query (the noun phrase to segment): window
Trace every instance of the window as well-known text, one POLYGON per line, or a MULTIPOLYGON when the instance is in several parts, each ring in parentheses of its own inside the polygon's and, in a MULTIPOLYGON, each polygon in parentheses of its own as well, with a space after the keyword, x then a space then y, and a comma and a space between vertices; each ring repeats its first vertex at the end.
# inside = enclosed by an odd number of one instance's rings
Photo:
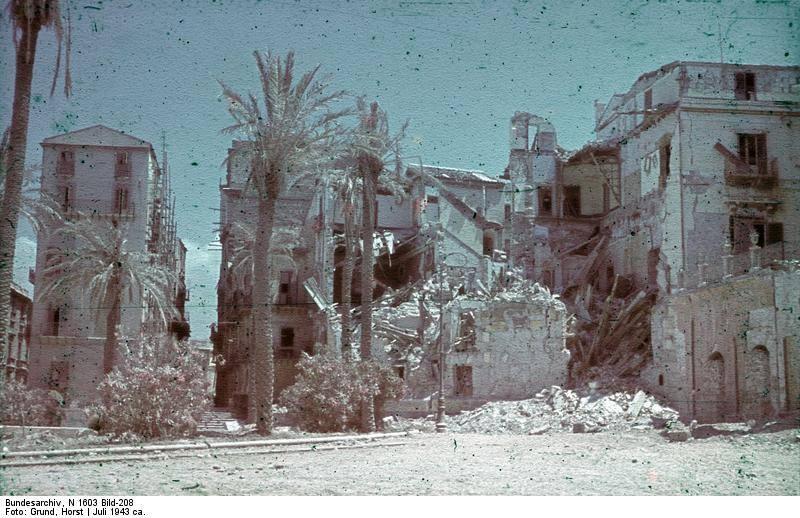
POLYGON ((459 338, 456 343, 454 349, 459 352, 474 350, 476 342, 475 319, 472 312, 465 312, 460 315, 460 327, 459 338))
POLYGON ((280 341, 278 353, 278 358, 291 359, 296 357, 296 352, 294 348, 294 328, 281 328, 280 335, 280 341))
POLYGON ((735 74, 735 98, 738 100, 755 100, 756 98, 755 74, 751 72, 739 72, 735 74))
POLYGON ((393 368, 395 375, 399 378, 404 380, 405 378, 405 366, 401 365, 394 365, 393 368))
POLYGON ((483 255, 488 256, 492 256, 494 249, 494 232, 486 230, 483 233, 483 255))
POLYGON ((280 281, 278 293, 278 304, 291 304, 293 301, 291 295, 291 285, 293 273, 292 271, 280 271, 280 281))
POLYGON ((460 365, 456 365, 454 368, 454 376, 455 380, 454 395, 456 396, 471 397, 473 394, 473 379, 472 366, 460 365))
POLYGON ((509 204, 505 204, 504 209, 504 220, 506 221, 510 221, 511 219, 512 212, 511 205, 509 204))
POLYGON ((564 186, 564 217, 579 217, 581 214, 581 209, 580 186, 564 186))
MULTIPOLYGON (((645 112, 652 110, 653 106, 653 100, 652 91, 653 90, 649 89, 644 92, 644 108, 645 112)), ((647 116, 647 113, 644 115, 647 116)))
POLYGON ((765 221, 747 217, 731 216, 729 226, 730 237, 734 253, 742 253, 748 250, 752 244, 750 241, 750 234, 754 232, 758 235, 757 246, 762 247, 783 242, 783 224, 779 222, 766 222, 765 221))
POLYGON ((126 212, 129 207, 129 194, 127 188, 119 188, 116 190, 115 201, 115 212, 119 213, 126 212))
POLYGON ((60 307, 50 308, 49 319, 48 317, 49 336, 59 336, 60 326, 62 319, 62 311, 60 307))
POLYGON ((671 145, 667 143, 659 148, 659 165, 660 169, 659 176, 659 189, 665 189, 667 180, 670 174, 671 145))
POLYGON ((762 175, 767 175, 767 153, 766 134, 748 134, 740 133, 738 136, 738 146, 740 159, 754 168, 756 173, 762 175))
POLYGON ((57 175, 62 176, 73 176, 75 163, 74 162, 74 153, 71 151, 62 151, 59 155, 57 163, 57 175))
POLYGON ((129 176, 131 172, 131 167, 129 153, 127 152, 116 152, 115 175, 118 176, 129 176))
POLYGON ((538 197, 539 215, 552 215, 552 192, 550 187, 540 186, 538 189, 538 197))
POLYGON ((69 212, 72 208, 73 195, 72 191, 71 186, 68 185, 63 187, 62 192, 62 208, 65 212, 69 212))

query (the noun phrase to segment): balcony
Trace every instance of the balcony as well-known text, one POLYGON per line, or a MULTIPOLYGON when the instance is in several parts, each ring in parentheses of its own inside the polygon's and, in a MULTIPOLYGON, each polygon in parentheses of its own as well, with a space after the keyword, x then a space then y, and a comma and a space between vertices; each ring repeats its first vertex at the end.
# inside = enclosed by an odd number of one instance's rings
POLYGON ((778 181, 779 169, 777 157, 770 160, 766 158, 760 159, 754 164, 749 164, 737 155, 726 148, 722 144, 718 143, 713 147, 724 156, 725 160, 724 171, 726 185, 741 187, 766 188, 771 188, 777 185, 778 181))

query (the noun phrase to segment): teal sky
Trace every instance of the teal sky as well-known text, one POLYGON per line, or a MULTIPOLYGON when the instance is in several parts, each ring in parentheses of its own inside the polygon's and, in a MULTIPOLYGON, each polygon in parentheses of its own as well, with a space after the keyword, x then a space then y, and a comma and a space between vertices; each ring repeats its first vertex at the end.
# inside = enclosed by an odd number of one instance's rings
MULTIPOLYGON (((30 165, 41 162, 40 142, 47 136, 102 123, 152 142, 159 152, 162 131, 166 133, 174 186, 178 201, 178 231, 189 249, 187 268, 193 338, 208 338, 208 325, 214 320, 219 253, 208 249, 218 212, 221 166, 231 139, 218 131, 230 123, 217 81, 221 79, 239 91, 258 90, 253 49, 296 50, 299 71, 317 64, 333 76, 333 87, 378 100, 396 124, 410 120, 405 156, 414 161, 484 170, 495 176, 505 168, 508 150, 508 121, 514 111, 527 111, 549 118, 556 126, 560 146, 574 149, 593 137, 593 101, 627 90, 638 75, 677 60, 725 61, 743 63, 798 65, 800 1, 508 1, 306 2, 278 1, 190 1, 86 0, 71 2, 74 96, 48 95, 55 61, 55 37, 49 32, 40 36, 33 90, 28 157, 30 165)), ((10 25, 4 10, 0 32, 0 124, 9 125, 15 63, 10 25)), ((21 284, 35 254, 35 242, 29 229, 23 228, 15 268, 21 284)))

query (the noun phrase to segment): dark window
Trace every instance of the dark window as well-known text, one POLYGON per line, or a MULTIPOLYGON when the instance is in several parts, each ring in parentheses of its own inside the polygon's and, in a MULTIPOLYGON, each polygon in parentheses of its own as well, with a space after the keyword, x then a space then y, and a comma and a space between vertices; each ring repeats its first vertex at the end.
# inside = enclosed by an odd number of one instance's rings
POLYGON ((296 352, 294 348, 294 328, 281 328, 280 335, 280 343, 278 353, 278 358, 291 359, 296 357, 296 352))
POLYGON ((581 214, 581 207, 580 186, 564 186, 564 217, 579 217, 581 214))
POLYGON ((653 90, 649 89, 644 92, 644 109, 646 112, 652 110, 653 106, 653 100, 652 91, 653 90))
POLYGON ((427 203, 430 204, 435 204, 439 202, 439 200, 438 196, 428 195, 427 198, 427 203))
POLYGON ((735 74, 735 98, 738 100, 755 100, 756 96, 755 78, 755 74, 750 72, 740 72, 735 74))
POLYGON ((783 242, 783 223, 767 223, 766 244, 768 245, 783 242))
POLYGON ((401 365, 399 366, 394 366, 393 369, 396 376, 401 379, 405 379, 405 367, 401 365))
POLYGON ((740 158, 746 163, 754 167, 757 174, 767 174, 767 146, 765 134, 738 134, 738 146, 740 158))
POLYGON ((459 396, 469 397, 473 395, 473 377, 472 366, 458 365, 454 367, 454 376, 455 380, 454 395, 459 396))
POLYGON ((291 284, 293 273, 292 271, 280 271, 280 281, 278 293, 278 304, 291 304, 293 301, 291 295, 291 284))
POLYGON ((72 205, 73 195, 72 190, 70 186, 64 186, 62 193, 62 208, 66 213, 72 209, 72 205))
POLYGON ((59 336, 59 331, 61 320, 62 320, 61 309, 59 306, 51 310, 50 319, 50 336, 59 336))
POLYGON ((667 180, 670 174, 671 145, 668 143, 659 148, 659 164, 660 168, 659 179, 659 189, 665 189, 667 180))
POLYGON ((483 236, 483 255, 488 256, 492 256, 494 248, 494 236, 493 232, 489 231, 484 231, 483 236))
POLYGON ((510 204, 506 204, 504 207, 504 217, 505 221, 509 221, 511 218, 512 213, 512 209, 510 204))
POLYGON ((539 186, 538 189, 538 195, 539 215, 552 215, 552 192, 550 187, 539 186))

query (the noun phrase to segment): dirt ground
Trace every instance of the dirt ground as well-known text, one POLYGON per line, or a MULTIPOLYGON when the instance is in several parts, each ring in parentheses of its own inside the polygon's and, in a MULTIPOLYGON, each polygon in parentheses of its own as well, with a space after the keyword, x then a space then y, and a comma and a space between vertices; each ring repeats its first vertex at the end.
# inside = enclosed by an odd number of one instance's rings
POLYGON ((373 495, 515 494, 530 495, 800 495, 800 442, 796 441, 797 430, 732 437, 718 437, 681 443, 669 443, 652 431, 588 434, 560 434, 537 436, 499 436, 460 434, 419 434, 402 439, 406 445, 363 449, 282 454, 239 455, 60 466, 5 468, 2 474, 4 492, 13 494, 58 495, 373 495))

